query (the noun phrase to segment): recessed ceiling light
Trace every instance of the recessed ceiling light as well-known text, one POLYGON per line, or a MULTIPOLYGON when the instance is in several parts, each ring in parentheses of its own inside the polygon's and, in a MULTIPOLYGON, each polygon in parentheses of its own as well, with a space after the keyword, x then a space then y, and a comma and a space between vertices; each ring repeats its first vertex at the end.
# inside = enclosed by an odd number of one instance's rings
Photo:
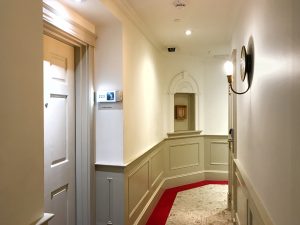
POLYGON ((186 36, 190 36, 192 34, 191 30, 186 30, 185 32, 186 36))
POLYGON ((72 0, 79 3, 86 1, 87 0, 72 0))

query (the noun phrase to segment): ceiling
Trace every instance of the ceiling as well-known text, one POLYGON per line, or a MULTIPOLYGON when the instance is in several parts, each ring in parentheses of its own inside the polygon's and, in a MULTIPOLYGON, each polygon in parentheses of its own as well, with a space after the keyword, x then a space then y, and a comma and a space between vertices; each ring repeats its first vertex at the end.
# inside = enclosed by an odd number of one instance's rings
MULTIPOLYGON (((181 54, 199 56, 212 56, 221 57, 229 53, 230 49, 231 35, 234 28, 238 12, 241 6, 241 0, 114 0, 126 9, 130 8, 138 18, 146 26, 142 27, 148 31, 144 33, 150 34, 152 40, 163 50, 167 52, 167 47, 176 47, 176 54, 181 54), (192 35, 186 36, 184 31, 188 29, 192 30, 192 35)), ((87 0, 82 3, 77 3, 72 0, 59 0, 99 26, 113 16, 109 13, 104 7, 100 0, 87 0)))

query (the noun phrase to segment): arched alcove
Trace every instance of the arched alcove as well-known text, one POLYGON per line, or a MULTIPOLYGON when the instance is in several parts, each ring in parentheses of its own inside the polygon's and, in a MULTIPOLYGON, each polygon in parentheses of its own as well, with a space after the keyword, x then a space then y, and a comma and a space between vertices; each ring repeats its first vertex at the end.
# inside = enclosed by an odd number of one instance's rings
MULTIPOLYGON (((198 84, 194 78, 190 74, 185 71, 176 74, 170 83, 168 92, 169 96, 169 128, 168 132, 171 133, 178 131, 193 131, 198 130, 199 126, 199 88, 198 84), (178 112, 183 112, 184 115, 184 107, 190 107, 187 110, 187 119, 185 127, 181 130, 180 129, 178 124, 177 128, 179 129, 176 130, 176 117, 178 112), (181 102, 189 102, 186 106, 181 102), (175 112, 175 106, 177 110, 175 112), (186 98, 186 100, 183 99, 186 98)), ((182 122, 178 122, 179 125, 182 122)))

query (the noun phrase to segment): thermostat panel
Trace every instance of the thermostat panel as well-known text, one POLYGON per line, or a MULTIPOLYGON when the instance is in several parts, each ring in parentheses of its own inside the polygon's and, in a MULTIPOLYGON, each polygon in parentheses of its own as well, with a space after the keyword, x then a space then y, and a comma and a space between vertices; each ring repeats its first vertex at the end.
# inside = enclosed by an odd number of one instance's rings
POLYGON ((122 93, 120 91, 114 90, 112 91, 98 91, 96 94, 96 102, 104 102, 102 103, 109 102, 118 102, 122 101, 122 93))

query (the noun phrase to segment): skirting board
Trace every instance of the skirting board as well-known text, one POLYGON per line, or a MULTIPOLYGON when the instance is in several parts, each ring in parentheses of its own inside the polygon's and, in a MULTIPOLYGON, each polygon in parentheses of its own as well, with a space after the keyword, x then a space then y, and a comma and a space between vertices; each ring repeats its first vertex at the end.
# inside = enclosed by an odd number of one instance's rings
POLYGON ((152 212, 162 195, 164 191, 164 190, 162 187, 164 183, 164 180, 163 180, 154 192, 147 203, 144 207, 136 221, 135 221, 133 225, 145 225, 152 212))
POLYGON ((48 213, 44 213, 43 217, 38 221, 34 224, 37 225, 47 225, 50 220, 54 217, 54 214, 48 213))
POLYGON ((202 171, 194 172, 190 173, 176 176, 170 177, 165 178, 164 189, 172 188, 178 186, 185 185, 185 184, 197 182, 205 180, 227 180, 228 178, 228 172, 226 171, 214 171, 204 170, 206 171, 202 171))
POLYGON ((204 171, 205 175, 205 179, 208 180, 228 180, 228 172, 226 171, 221 171, 211 170, 208 170, 204 171))

